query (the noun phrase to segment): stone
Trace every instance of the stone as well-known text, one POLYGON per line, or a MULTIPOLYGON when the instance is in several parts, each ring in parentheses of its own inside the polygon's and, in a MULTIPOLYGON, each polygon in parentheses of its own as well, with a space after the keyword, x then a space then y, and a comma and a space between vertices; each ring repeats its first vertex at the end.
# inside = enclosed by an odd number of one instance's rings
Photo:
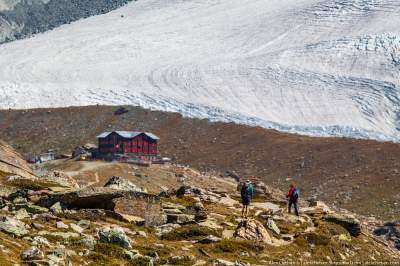
POLYGON ((156 235, 159 237, 161 237, 171 232, 176 229, 180 228, 181 226, 178 224, 166 224, 161 226, 155 227, 156 235))
POLYGON ((26 224, 19 220, 12 217, 1 217, 0 220, 0 231, 13 235, 17 237, 22 237, 29 234, 28 227, 26 224))
POLYGON ((15 205, 21 205, 19 204, 23 205, 28 204, 28 202, 26 198, 22 197, 17 197, 13 199, 12 202, 15 205))
POLYGON ((263 210, 256 210, 255 214, 253 215, 256 217, 261 216, 259 215, 264 214, 264 211, 263 210))
POLYGON ((56 228, 61 229, 68 229, 69 227, 69 226, 61 221, 57 221, 59 222, 56 222, 56 228))
POLYGON ((42 180, 55 184, 50 187, 56 187, 69 188, 78 189, 79 185, 76 180, 64 172, 60 171, 52 171, 54 172, 49 172, 39 178, 42 180))
POLYGON ((49 236, 62 238, 66 240, 72 238, 78 238, 80 235, 78 233, 72 232, 55 232, 41 231, 37 233, 39 234, 37 235, 44 236, 49 236))
POLYGON ((176 196, 179 197, 188 196, 194 196, 198 197, 203 201, 208 202, 217 203, 221 197, 221 196, 216 193, 214 193, 198 187, 186 185, 184 185, 179 188, 176 192, 176 196))
POLYGON ((228 196, 220 198, 219 203, 227 206, 234 207, 240 205, 239 201, 235 200, 228 196))
POLYGON ((146 190, 140 187, 139 187, 130 181, 118 176, 112 176, 107 182, 104 187, 113 188, 113 189, 129 191, 143 192, 147 192, 146 190))
POLYGON ((256 181, 258 182, 254 182, 254 194, 257 196, 268 196, 272 194, 272 192, 271 188, 267 186, 264 182, 260 181, 256 181))
POLYGON ((57 221, 61 220, 60 218, 49 212, 49 213, 38 214, 34 214, 32 217, 32 219, 37 220, 45 221, 49 221, 53 220, 57 221))
POLYGON ((308 207, 302 208, 302 213, 312 216, 320 215, 324 215, 332 212, 332 211, 324 202, 320 201, 316 201, 308 207))
POLYGON ((191 205, 186 208, 186 213, 194 215, 196 223, 197 222, 201 222, 206 220, 208 215, 206 210, 201 202, 195 202, 195 203, 191 205))
POLYGON ((138 235, 142 237, 147 238, 147 233, 144 231, 138 231, 137 234, 138 235))
POLYGON ((187 263, 194 262, 196 258, 194 256, 190 255, 191 256, 173 256, 168 258, 168 263, 172 265, 180 265, 184 264, 186 265, 187 263))
POLYGON ((119 245, 120 246, 124 248, 131 248, 131 242, 132 242, 126 235, 123 229, 119 227, 109 228, 110 227, 105 227, 100 230, 98 234, 100 241, 101 242, 119 245))
POLYGON ((121 216, 121 220, 129 223, 134 224, 138 226, 144 226, 146 222, 146 220, 140 217, 131 215, 123 214, 118 214, 121 216))
POLYGON ((193 263, 193 266, 202 266, 207 264, 207 262, 203 260, 199 260, 197 259, 194 265, 193 263))
POLYGON ((15 212, 14 217, 19 220, 22 220, 30 217, 29 213, 24 209, 19 209, 19 210, 15 212))
POLYGON ((49 247, 50 245, 49 241, 44 237, 40 236, 36 236, 33 238, 32 245, 40 247, 44 246, 49 247))
POLYGON ((57 202, 55 203, 49 208, 51 212, 53 212, 55 214, 59 214, 63 213, 63 209, 60 202, 57 202))
POLYGON ((222 224, 221 225, 229 227, 235 227, 235 225, 233 223, 224 221, 220 223, 222 224))
POLYGON ((38 205, 46 207, 52 206, 52 205, 60 201, 61 206, 69 209, 73 208, 84 209, 105 209, 112 210, 114 203, 111 201, 118 198, 133 198, 139 200, 142 198, 151 201, 159 201, 158 196, 146 193, 134 191, 130 191, 118 190, 107 187, 86 187, 83 189, 75 190, 56 193, 51 194, 44 197, 38 202, 38 205))
POLYGON ((353 236, 359 236, 361 233, 361 228, 360 221, 357 219, 351 216, 342 214, 329 214, 324 216, 325 221, 332 222, 338 224, 342 226, 353 236))
POLYGON ((44 258, 44 254, 43 253, 38 247, 34 246, 33 246, 24 251, 23 252, 21 255, 21 259, 24 261, 39 260, 44 258))
POLYGON ((35 222, 33 224, 32 222, 32 227, 37 230, 41 230, 45 227, 43 225, 35 222))
POLYGON ((88 220, 80 220, 77 224, 84 229, 88 229, 90 226, 91 222, 88 220))
POLYGON ((272 213, 270 214, 275 214, 283 212, 282 211, 282 207, 281 209, 279 205, 269 202, 255 202, 251 204, 256 208, 261 209, 265 211, 272 213))
POLYGON ((79 242, 83 245, 90 250, 93 250, 94 249, 97 242, 93 236, 89 235, 83 235, 82 239, 79 242))
POLYGON ((217 237, 213 235, 208 235, 210 236, 207 236, 197 241, 199 243, 203 244, 207 244, 216 243, 221 241, 221 238, 217 237))
POLYGON ((65 192, 55 193, 42 198, 38 203, 41 206, 47 207, 52 205, 57 202, 60 202, 61 206, 70 209, 80 210, 85 209, 92 209, 109 211, 114 213, 141 217, 146 220, 146 225, 151 226, 156 226, 165 223, 165 216, 162 211, 160 198, 156 195, 142 192, 118 190, 107 187, 87 187, 83 189, 65 192))
POLYGON ((181 210, 177 209, 163 209, 164 213, 168 216, 169 215, 176 215, 183 214, 183 212, 181 210))
POLYGON ((278 235, 280 234, 280 230, 276 224, 273 219, 269 218, 267 221, 267 225, 268 229, 269 229, 273 232, 278 235))
POLYGON ((139 251, 137 250, 124 250, 124 254, 126 259, 132 260, 134 259, 136 255, 140 255, 139 251))
POLYGON ((221 221, 222 222, 224 222, 226 220, 226 216, 218 213, 211 213, 209 214, 210 218, 221 221))
POLYGON ((80 227, 80 226, 73 223, 71 223, 70 226, 71 229, 76 232, 80 234, 83 233, 84 229, 80 227))
POLYGON ((258 241, 270 244, 273 242, 271 237, 268 232, 262 224, 262 223, 254 219, 248 219, 241 222, 240 222, 235 231, 234 236, 236 238, 245 240, 258 241))
POLYGON ((25 209, 28 213, 35 214, 43 214, 48 212, 50 211, 46 208, 32 204, 28 203, 24 204, 19 204, 15 205, 15 208, 18 209, 25 209))
POLYGON ((234 237, 234 235, 235 231, 233 230, 228 230, 226 229, 222 231, 222 238, 226 239, 230 239, 234 237))
POLYGON ((58 265, 63 264, 64 261, 68 254, 67 250, 63 247, 60 246, 55 249, 51 250, 48 251, 47 258, 49 260, 49 264, 52 265, 58 265))
POLYGON ((3 185, 1 186, 0 187, 0 198, 9 198, 9 196, 17 191, 18 189, 15 187, 7 186, 3 185))
POLYGON ((235 266, 235 264, 236 263, 225 260, 221 259, 218 259, 214 260, 212 265, 215 266, 235 266))

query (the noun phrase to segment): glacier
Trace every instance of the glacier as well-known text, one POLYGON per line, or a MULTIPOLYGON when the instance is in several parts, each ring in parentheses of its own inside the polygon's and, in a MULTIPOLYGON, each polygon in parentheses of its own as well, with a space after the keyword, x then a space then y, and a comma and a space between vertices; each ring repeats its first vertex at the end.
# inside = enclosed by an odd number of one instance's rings
POLYGON ((78 106, 100 104, 109 105, 135 105, 155 110, 178 112, 186 116, 265 127, 286 132, 325 137, 334 136, 399 142, 400 136, 400 2, 391 0, 240 0, 139 0, 106 14, 84 19, 29 38, 0 45, 0 109, 78 106))

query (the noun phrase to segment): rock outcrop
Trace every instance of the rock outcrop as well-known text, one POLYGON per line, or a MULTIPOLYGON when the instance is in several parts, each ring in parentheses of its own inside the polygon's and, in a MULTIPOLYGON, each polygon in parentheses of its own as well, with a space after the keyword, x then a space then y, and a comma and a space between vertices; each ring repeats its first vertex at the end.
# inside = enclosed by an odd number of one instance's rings
POLYGON ((360 221, 357 219, 351 216, 342 214, 332 213, 333 214, 328 214, 323 218, 327 221, 335 223, 340 225, 344 227, 353 236, 359 236, 361 233, 361 228, 360 221))
POLYGON ((24 251, 21 255, 22 260, 26 261, 39 260, 44 258, 44 254, 38 247, 34 246, 33 246, 24 251))
POLYGON ((7 216, 3 217, 0 217, 0 231, 13 235, 17 237, 21 237, 25 236, 29 234, 28 225, 27 225, 23 222, 15 218, 7 216))
POLYGON ((119 190, 129 191, 144 192, 148 192, 144 189, 139 187, 130 181, 118 176, 112 176, 107 182, 105 185, 105 187, 111 188, 119 190))
POLYGON ((396 248, 396 249, 400 250, 400 221, 396 221, 394 222, 387 222, 375 229, 373 233, 377 236, 381 238, 390 243, 391 243, 392 247, 396 248))
POLYGON ((20 154, 14 150, 11 146, 4 142, 5 141, 0 140, 0 177, 5 176, 17 175, 27 179, 34 180, 37 178, 30 167, 20 154))
POLYGON ((176 192, 176 196, 178 197, 189 196, 194 196, 198 197, 202 200, 200 201, 209 202, 218 202, 222 196, 218 194, 198 187, 186 185, 185 186, 181 186, 176 192))
POLYGON ((98 234, 100 241, 101 242, 113 244, 120 246, 124 248, 129 248, 133 247, 131 245, 132 241, 128 238, 123 229, 119 227, 117 227, 111 228, 107 227, 101 229, 98 234))
POLYGON ((0 2, 0 43, 26 37, 37 33, 46 31, 62 25, 67 24, 82 18, 106 13, 119 7, 131 1, 132 0, 115 0, 111 1, 105 0, 81 0, 77 3, 72 4, 70 1, 58 0, 44 0, 26 1, 13 0, 9 1, 4 1, 0 2))
POLYGON ((79 189, 79 185, 75 179, 65 173, 61 171, 51 171, 53 172, 49 172, 39 178, 44 181, 46 181, 52 183, 61 187, 77 189, 78 187, 79 189))
POLYGON ((257 241, 272 244, 272 238, 262 223, 254 219, 247 219, 240 222, 237 227, 234 234, 234 237, 239 239, 257 241))

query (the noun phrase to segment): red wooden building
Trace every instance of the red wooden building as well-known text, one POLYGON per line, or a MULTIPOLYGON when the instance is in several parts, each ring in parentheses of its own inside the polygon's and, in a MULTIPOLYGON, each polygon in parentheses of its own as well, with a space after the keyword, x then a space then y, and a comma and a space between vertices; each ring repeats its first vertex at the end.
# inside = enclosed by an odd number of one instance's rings
POLYGON ((135 157, 139 159, 156 160, 158 155, 158 150, 157 146, 159 138, 155 135, 151 133, 146 132, 124 131, 114 131, 112 132, 105 132, 97 136, 98 142, 98 150, 99 156, 103 157, 110 156, 125 155, 129 157, 135 157))

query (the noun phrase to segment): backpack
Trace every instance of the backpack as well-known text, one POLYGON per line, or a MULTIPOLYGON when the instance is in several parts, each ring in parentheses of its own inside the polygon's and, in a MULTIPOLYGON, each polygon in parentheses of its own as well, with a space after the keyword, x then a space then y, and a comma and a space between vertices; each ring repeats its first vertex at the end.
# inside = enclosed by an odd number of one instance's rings
POLYGON ((252 195, 252 189, 250 184, 245 183, 245 185, 244 183, 241 189, 241 196, 244 197, 251 197, 252 195))
POLYGON ((294 191, 293 190, 292 198, 296 200, 299 198, 300 194, 300 190, 296 187, 294 191))

